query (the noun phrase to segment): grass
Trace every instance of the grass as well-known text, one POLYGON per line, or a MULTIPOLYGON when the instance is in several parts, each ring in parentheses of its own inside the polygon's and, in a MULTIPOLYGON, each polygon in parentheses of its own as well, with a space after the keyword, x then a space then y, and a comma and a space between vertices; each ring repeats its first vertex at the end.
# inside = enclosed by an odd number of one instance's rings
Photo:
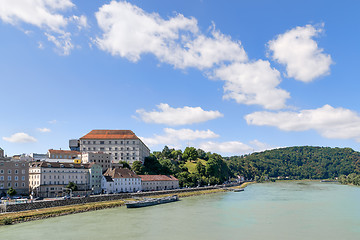
POLYGON ((201 162, 204 166, 206 165, 206 161, 202 159, 199 159, 196 161, 187 161, 185 164, 185 166, 189 169, 187 170, 191 173, 195 173, 196 171, 196 167, 197 161, 198 161, 202 161, 201 162))
MULTIPOLYGON (((10 225, 10 224, 23 222, 41 219, 71 214, 90 211, 98 210, 108 208, 112 208, 117 207, 124 206, 126 201, 136 200, 134 199, 125 199, 120 200, 108 201, 100 202, 96 202, 76 205, 72 205, 57 207, 39 209, 19 212, 15 212, 0 214, 0 225, 10 225)), ((209 190, 203 190, 188 192, 183 192, 175 194, 180 198, 184 197, 188 197, 200 195, 217 193, 227 191, 223 189, 211 189, 209 190)), ((148 196, 153 198, 157 198, 175 195, 173 194, 164 194, 160 195, 148 196)), ((250 183, 245 183, 238 187, 247 187, 245 186, 250 183)))

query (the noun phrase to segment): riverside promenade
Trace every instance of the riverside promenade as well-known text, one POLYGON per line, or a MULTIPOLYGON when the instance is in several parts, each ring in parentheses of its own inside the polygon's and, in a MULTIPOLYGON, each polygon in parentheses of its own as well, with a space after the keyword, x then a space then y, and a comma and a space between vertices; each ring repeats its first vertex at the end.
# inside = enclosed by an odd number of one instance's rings
POLYGON ((226 184, 215 186, 211 186, 191 188, 176 189, 172 190, 155 191, 134 193, 107 194, 99 195, 95 195, 87 197, 74 197, 70 199, 61 199, 47 200, 35 201, 26 203, 8 204, 0 204, 0 213, 25 211, 30 210, 63 206, 89 203, 107 201, 145 197, 157 195, 172 194, 176 194, 188 192, 202 191, 222 188, 226 188, 239 185, 239 182, 234 184, 226 184))

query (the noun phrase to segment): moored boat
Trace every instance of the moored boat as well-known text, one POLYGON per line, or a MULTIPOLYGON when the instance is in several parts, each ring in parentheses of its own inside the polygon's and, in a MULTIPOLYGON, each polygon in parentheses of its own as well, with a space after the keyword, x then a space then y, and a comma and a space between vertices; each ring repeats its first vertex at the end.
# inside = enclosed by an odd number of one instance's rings
POLYGON ((179 199, 177 195, 174 195, 172 196, 160 198, 151 198, 138 201, 134 201, 126 203, 127 208, 135 208, 151 206, 160 204, 172 202, 180 200, 179 199))

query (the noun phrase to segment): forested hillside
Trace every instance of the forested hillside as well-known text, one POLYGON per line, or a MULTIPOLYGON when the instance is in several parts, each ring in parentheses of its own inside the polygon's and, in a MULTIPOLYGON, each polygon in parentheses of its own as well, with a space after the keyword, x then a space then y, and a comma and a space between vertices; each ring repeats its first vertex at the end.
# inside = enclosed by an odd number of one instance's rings
MULTIPOLYGON (((197 149, 193 147, 187 147, 184 151, 171 149, 166 146, 161 152, 153 152, 145 161, 144 166, 138 161, 132 165, 132 169, 139 174, 158 174, 173 175, 179 179, 180 185, 184 187, 189 186, 220 184, 238 176, 243 176, 247 179, 252 179, 257 181, 261 181, 270 178, 307 179, 325 179, 339 177, 343 175, 356 174, 360 174, 360 153, 348 148, 311 147, 309 146, 281 148, 242 156, 224 157, 215 153, 205 152, 201 149, 197 149)), ((356 178, 350 177, 348 181, 356 178)))
POLYGON ((288 177, 294 179, 323 179, 339 177, 341 175, 347 175, 353 173, 360 174, 360 153, 355 151, 350 148, 341 148, 319 147, 301 146, 303 147, 290 147, 271 150, 266 151, 243 156, 237 156, 225 158, 233 174, 240 174, 246 176, 244 177, 254 179, 255 176, 266 176, 275 178, 280 177, 288 177))

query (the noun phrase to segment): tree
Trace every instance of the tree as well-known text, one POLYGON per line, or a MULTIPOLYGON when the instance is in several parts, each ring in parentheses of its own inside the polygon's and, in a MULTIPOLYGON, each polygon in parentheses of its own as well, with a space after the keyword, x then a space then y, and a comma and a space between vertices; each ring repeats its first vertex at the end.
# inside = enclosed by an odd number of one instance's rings
MULTIPOLYGON (((73 192, 78 190, 78 189, 77 185, 73 182, 69 182, 69 184, 65 187, 72 190, 73 192)), ((69 192, 68 189, 67 192, 69 192)))
POLYGON ((145 168, 141 162, 142 161, 134 161, 131 168, 135 173, 139 175, 144 174, 145 170, 145 168))
POLYGON ((125 168, 131 169, 130 164, 129 166, 128 162, 124 161, 119 161, 119 164, 122 164, 124 169, 125 168))
POLYGON ((196 152, 197 150, 198 158, 205 160, 208 160, 209 158, 205 151, 204 151, 201 149, 197 149, 196 152))
POLYGON ((186 160, 196 160, 198 158, 198 154, 195 148, 193 147, 186 147, 186 150, 185 148, 183 155, 182 153, 182 158, 186 160))
POLYGON ((17 191, 16 193, 16 190, 11 187, 10 187, 7 192, 7 194, 11 197, 15 195, 16 195, 17 191))
POLYGON ((195 168, 198 174, 202 175, 200 176, 205 176, 206 171, 206 167, 202 164, 200 160, 198 160, 198 161, 195 168))
POLYGON ((164 146, 164 147, 161 153, 162 153, 162 158, 167 159, 171 158, 171 150, 167 147, 169 146, 164 146))

